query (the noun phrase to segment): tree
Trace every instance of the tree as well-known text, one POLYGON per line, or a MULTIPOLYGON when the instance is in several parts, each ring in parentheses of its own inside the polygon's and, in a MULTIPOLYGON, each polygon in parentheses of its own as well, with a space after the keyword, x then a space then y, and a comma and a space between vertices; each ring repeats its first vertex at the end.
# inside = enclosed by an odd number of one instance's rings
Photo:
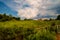
POLYGON ((12 17, 11 13, 10 15, 9 13, 9 17, 12 17))
POLYGON ((51 21, 52 19, 53 18, 48 19, 51 21))
POLYGON ((6 14, 6 13, 4 13, 3 15, 5 18, 6 14))
POLYGON ((16 20, 20 20, 20 17, 17 17, 16 20))
POLYGON ((34 19, 29 19, 25 18, 24 20, 32 20, 34 19))
POLYGON ((10 14, 8 15, 7 16, 5 12, 4 14, 0 14, 0 22, 9 21, 15 19, 13 20, 18 20, 19 22, 20 18, 21 17, 15 17, 10 14))
POLYGON ((56 19, 59 20, 60 20, 60 15, 58 15, 56 19))
POLYGON ((28 20, 26 18, 23 20, 28 20))

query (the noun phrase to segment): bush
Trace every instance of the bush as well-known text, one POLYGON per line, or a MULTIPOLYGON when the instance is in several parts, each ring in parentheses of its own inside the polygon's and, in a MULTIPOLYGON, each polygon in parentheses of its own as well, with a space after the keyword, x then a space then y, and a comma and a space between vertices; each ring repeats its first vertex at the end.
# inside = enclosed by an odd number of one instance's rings
POLYGON ((56 19, 59 20, 60 20, 60 15, 58 15, 56 19))
POLYGON ((0 27, 0 40, 55 40, 55 35, 49 32, 49 30, 44 29, 36 31, 36 29, 32 28, 28 28, 18 27, 14 27, 10 28, 0 27))
POLYGON ((21 40, 19 39, 23 40, 22 29, 17 27, 15 28, 0 28, 0 38, 1 36, 0 40, 18 40, 16 39, 21 40))
POLYGON ((44 29, 45 30, 40 30, 36 32, 33 34, 31 33, 30 35, 26 36, 27 37, 23 39, 26 40, 55 40, 55 34, 50 33, 49 31, 44 29))
POLYGON ((11 20, 15 19, 16 20, 20 20, 20 17, 14 17, 10 14, 11 15, 6 15, 6 13, 2 14, 0 14, 0 22, 10 21, 11 20))

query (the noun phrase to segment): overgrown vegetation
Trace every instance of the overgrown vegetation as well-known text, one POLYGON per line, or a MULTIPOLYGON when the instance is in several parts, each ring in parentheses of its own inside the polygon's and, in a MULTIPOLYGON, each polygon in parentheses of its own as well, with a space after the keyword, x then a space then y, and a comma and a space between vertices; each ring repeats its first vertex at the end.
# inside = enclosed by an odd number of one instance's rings
POLYGON ((20 20, 20 17, 14 17, 10 14, 11 15, 6 15, 6 13, 2 14, 0 14, 0 22, 8 21, 13 20, 20 20))
MULTIPOLYGON (((8 15, 5 14, 2 15, 2 14, 0 14, 0 21, 2 21, 2 22, 0 22, 0 40, 56 40, 56 33, 57 33, 57 28, 56 27, 57 27, 57 25, 60 25, 60 20, 49 20, 50 21, 32 20, 32 19, 27 20, 26 18, 25 20, 20 20, 20 18, 14 17, 10 15, 9 17, 8 15), (20 21, 17 21, 17 20, 20 20, 20 21), (6 19, 8 19, 7 21, 6 19), (17 19, 16 18, 17 18, 17 19), (3 20, 4 19, 4 20, 3 20), (3 21, 4 21, 4 22, 3 21)), ((60 31, 60 30, 59 31, 60 31)))
POLYGON ((57 31, 56 33, 57 28, 56 30, 56 24, 57 26, 60 22, 59 20, 53 21, 48 21, 50 22, 46 21, 33 21, 35 20, 26 21, 22 20, 24 21, 18 21, 14 20, 16 21, 12 20, 10 21, 4 22, 0 22, 0 40, 55 40, 56 39, 56 35, 57 31))
POLYGON ((58 15, 56 19, 59 20, 60 20, 60 15, 58 15))

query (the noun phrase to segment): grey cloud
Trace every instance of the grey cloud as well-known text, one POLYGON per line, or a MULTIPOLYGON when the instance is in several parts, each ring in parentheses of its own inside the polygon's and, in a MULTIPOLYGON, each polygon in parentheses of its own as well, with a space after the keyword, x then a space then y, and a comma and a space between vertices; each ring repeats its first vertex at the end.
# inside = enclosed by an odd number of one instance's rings
POLYGON ((10 2, 9 3, 5 1, 6 4, 10 7, 18 12, 18 14, 17 15, 22 18, 32 18, 32 19, 36 18, 40 18, 45 17, 50 18, 51 17, 56 18, 57 15, 60 14, 60 0, 12 0, 14 1, 10 0, 10 2))

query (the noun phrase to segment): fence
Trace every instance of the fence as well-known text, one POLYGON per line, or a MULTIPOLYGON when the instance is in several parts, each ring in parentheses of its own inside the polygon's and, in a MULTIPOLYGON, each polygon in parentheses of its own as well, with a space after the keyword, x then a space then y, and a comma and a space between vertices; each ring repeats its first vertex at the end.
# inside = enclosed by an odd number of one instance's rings
POLYGON ((60 25, 57 25, 57 33, 60 33, 60 25))

